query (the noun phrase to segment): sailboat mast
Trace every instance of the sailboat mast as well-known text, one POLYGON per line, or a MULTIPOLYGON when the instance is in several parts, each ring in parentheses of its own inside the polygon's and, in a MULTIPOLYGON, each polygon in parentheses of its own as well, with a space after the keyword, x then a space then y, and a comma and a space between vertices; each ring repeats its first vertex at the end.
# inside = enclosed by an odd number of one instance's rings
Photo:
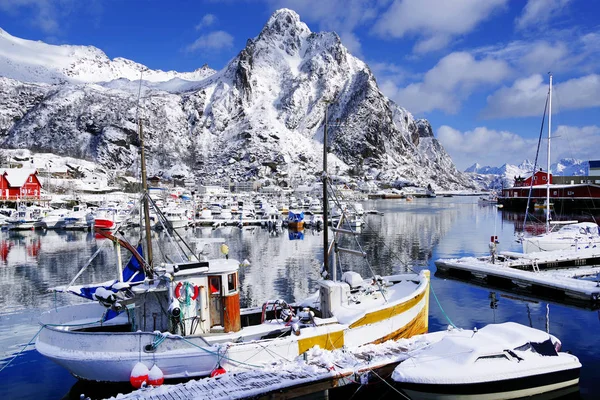
POLYGON ((551 142, 552 102, 552 75, 550 72, 549 77, 549 103, 548 126, 548 132, 547 155, 548 155, 547 162, 546 202, 546 232, 550 232, 550 182, 551 150, 551 142))
POLYGON ((328 238, 328 205, 327 182, 327 114, 328 102, 326 102, 325 111, 324 131, 323 144, 323 171, 322 175, 323 197, 323 218, 324 228, 323 237, 324 259, 324 271, 330 272, 329 269, 329 256, 328 249, 329 245, 328 238))
POLYGON ((141 156, 141 174, 143 197, 144 220, 146 240, 146 248, 147 260, 150 270, 146 272, 147 278, 152 279, 153 259, 151 237, 151 231, 149 211, 147 175, 146 170, 145 153, 144 138, 141 120, 141 117, 138 121, 139 127, 140 150, 141 156))

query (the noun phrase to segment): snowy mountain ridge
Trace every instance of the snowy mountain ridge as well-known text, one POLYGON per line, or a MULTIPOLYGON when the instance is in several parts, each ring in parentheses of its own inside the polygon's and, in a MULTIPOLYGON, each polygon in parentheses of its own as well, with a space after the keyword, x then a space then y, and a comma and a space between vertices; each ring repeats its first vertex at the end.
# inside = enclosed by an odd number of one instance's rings
MULTIPOLYGON (((476 163, 469 167, 464 172, 469 174, 486 189, 497 189, 512 186, 515 176, 525 177, 530 176, 534 168, 533 162, 529 160, 525 160, 518 165, 505 164, 499 167, 482 166, 476 163)), ((558 176, 584 176, 589 174, 589 166, 588 161, 579 160, 571 158, 564 158, 551 165, 551 174, 558 176)), ((538 169, 543 167, 537 165, 538 169)))
POLYGON ((76 83, 91 83, 106 82, 121 78, 132 80, 140 80, 140 72, 143 72, 143 80, 150 82, 164 82, 174 79, 180 79, 190 81, 200 81, 213 74, 214 70, 204 66, 192 72, 184 72, 152 70, 143 65, 127 59, 118 57, 110 60, 103 51, 93 46, 53 45, 14 37, 0 28, 0 76, 9 77, 18 81, 54 84, 67 82, 76 83))
MULTIPOLYGON (((413 185, 452 189, 475 188, 469 177, 456 169, 450 158, 434 136, 427 120, 418 120, 383 95, 367 65, 350 54, 334 32, 312 33, 293 10, 281 9, 272 15, 257 37, 248 40, 245 48, 220 71, 197 75, 198 80, 191 83, 176 73, 144 72, 141 111, 150 175, 201 177, 202 182, 260 180, 268 184, 286 185, 319 178, 321 168, 325 110, 328 114, 329 171, 361 181, 367 175, 392 186, 413 185)), ((52 46, 26 40, 26 47, 41 46, 46 58, 54 61, 46 72, 38 65, 23 78, 13 57, 12 71, 0 63, 0 72, 13 72, 0 80, 0 147, 21 148, 96 161, 109 170, 136 170, 139 144, 136 119, 137 87, 130 79, 140 66, 130 61, 109 60, 99 49, 74 46, 52 46), (95 68, 103 71, 95 74, 101 81, 82 83, 95 68), (80 59, 80 64, 65 69, 65 60, 80 59)))

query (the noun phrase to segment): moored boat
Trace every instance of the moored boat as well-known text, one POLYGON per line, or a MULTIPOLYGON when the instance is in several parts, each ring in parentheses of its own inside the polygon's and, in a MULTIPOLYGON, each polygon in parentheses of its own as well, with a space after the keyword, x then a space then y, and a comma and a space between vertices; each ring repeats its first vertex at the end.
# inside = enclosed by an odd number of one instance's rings
POLYGON ((561 342, 554 336, 542 331, 511 322, 488 325, 478 330, 455 330, 444 336, 439 341, 410 353, 406 360, 400 363, 393 372, 392 378, 403 391, 413 399, 510 399, 560 391, 563 395, 565 389, 577 391, 581 364, 576 356, 560 351, 561 342))

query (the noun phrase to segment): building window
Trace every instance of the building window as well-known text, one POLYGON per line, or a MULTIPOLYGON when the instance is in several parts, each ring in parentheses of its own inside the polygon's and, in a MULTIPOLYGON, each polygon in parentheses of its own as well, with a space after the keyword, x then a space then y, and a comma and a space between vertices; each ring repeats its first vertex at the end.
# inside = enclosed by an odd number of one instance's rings
POLYGON ((557 196, 558 194, 558 192, 557 191, 553 191, 553 196, 557 196))
POLYGON ((227 276, 228 283, 228 292, 232 292, 236 291, 237 287, 236 277, 236 273, 232 273, 227 276))
POLYGON ((569 191, 566 193, 570 196, 573 196, 574 194, 574 192, 573 191, 569 191))
POLYGON ((546 176, 542 176, 542 180, 545 181, 546 181, 547 177, 546 176))
POLYGON ((33 181, 33 177, 31 176, 29 176, 29 182, 32 183, 33 181))

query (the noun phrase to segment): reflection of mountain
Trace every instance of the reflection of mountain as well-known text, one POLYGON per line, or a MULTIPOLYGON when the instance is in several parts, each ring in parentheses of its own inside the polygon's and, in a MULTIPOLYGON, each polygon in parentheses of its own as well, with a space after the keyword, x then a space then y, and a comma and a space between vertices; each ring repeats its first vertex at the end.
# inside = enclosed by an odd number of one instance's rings
MULTIPOLYGON (((252 233, 240 231, 237 227, 227 239, 230 243, 231 256, 240 260, 248 259, 252 265, 243 268, 240 274, 242 287, 242 301, 249 306, 256 306, 270 298, 283 298, 289 301, 296 301, 304 298, 316 289, 315 283, 319 276, 323 256, 322 233, 305 229, 303 240, 290 241, 287 233, 273 238, 265 230, 257 229, 252 233)), ((433 248, 444 234, 449 230, 458 216, 458 210, 448 204, 436 203, 423 199, 409 205, 405 202, 385 201, 377 203, 377 207, 386 207, 384 216, 367 216, 367 227, 363 228, 359 239, 376 274, 387 275, 402 272, 401 265, 416 266, 426 266, 430 260, 433 248)), ((370 272, 365 262, 359 257, 343 254, 341 260, 344 270, 349 269, 359 272, 364 276, 370 276, 370 272)), ((349 237, 344 237, 341 242, 344 247, 357 248, 349 237)))

